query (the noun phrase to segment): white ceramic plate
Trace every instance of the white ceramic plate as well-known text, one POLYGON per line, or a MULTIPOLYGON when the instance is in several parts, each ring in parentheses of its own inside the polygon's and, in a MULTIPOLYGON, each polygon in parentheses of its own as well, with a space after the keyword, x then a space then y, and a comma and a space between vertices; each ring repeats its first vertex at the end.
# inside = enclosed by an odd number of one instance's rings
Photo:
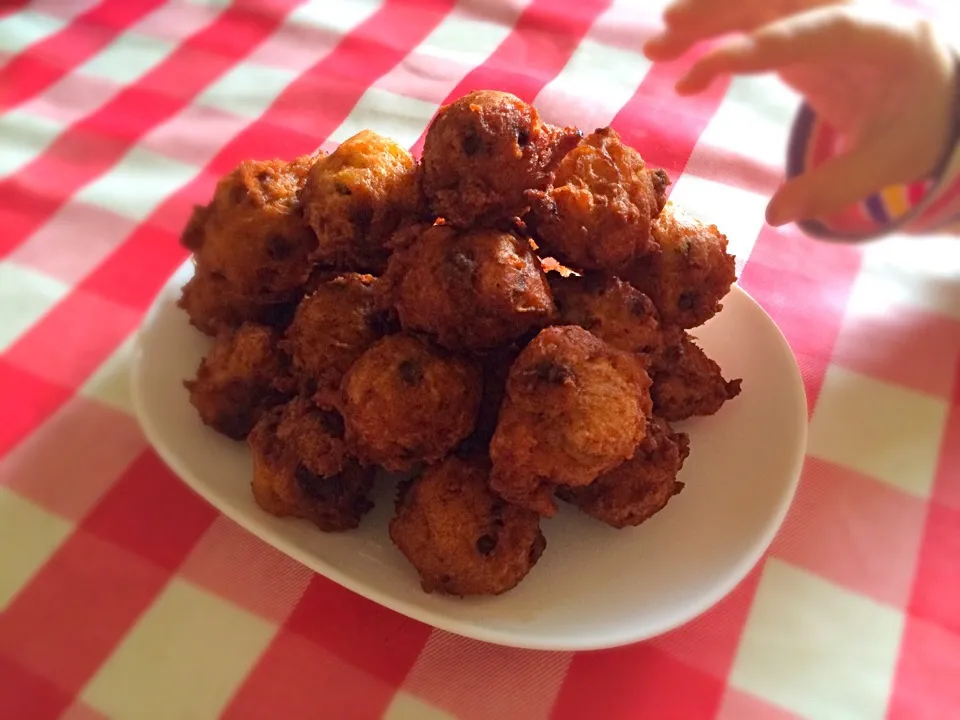
POLYGON ((182 285, 191 277, 193 267, 187 262, 168 282, 145 319, 138 337, 132 370, 133 396, 143 431, 164 461, 194 490, 241 526, 319 573, 384 606, 444 630, 493 643, 537 649, 578 650, 617 646, 652 637, 693 619, 729 593, 761 557, 781 523, 794 494, 804 458, 807 418, 804 389, 794 357, 774 323, 746 293, 735 287, 725 301, 725 310, 695 333, 710 356, 719 362, 728 377, 743 377, 743 392, 714 416, 677 425, 691 435, 691 453, 680 476, 687 486, 662 512, 638 528, 615 531, 563 505, 557 517, 542 523, 548 546, 539 563, 517 588, 496 598, 460 599, 422 593, 415 573, 389 540, 386 527, 393 510, 394 487, 384 482, 377 489, 376 506, 357 532, 324 535, 304 520, 273 518, 257 508, 250 493, 251 460, 245 445, 228 440, 202 425, 189 402, 181 380, 192 376, 210 341, 190 326, 185 314, 175 306, 182 285))

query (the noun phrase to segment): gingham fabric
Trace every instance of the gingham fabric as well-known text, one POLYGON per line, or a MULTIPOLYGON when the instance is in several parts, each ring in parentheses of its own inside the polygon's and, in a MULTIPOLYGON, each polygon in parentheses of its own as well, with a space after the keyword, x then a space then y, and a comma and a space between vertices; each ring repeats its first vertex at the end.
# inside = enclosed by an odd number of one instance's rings
POLYGON ((607 719, 959 718, 960 710, 960 240, 897 237, 861 248, 826 244, 763 223, 764 204, 782 175, 787 135, 798 101, 769 78, 735 79, 699 97, 679 100, 670 89, 690 61, 651 66, 638 50, 658 25, 663 0, 315 0, 169 0, 4 0, 0 5, 0 639, 0 719, 302 718, 418 720, 607 719), (741 282, 782 327, 801 365, 810 408, 809 455, 796 501, 767 556, 733 593, 699 619, 654 640, 610 651, 572 654, 509 650, 433 630, 350 593, 248 535, 189 491, 148 448, 131 410, 127 373, 133 333, 157 290, 186 256, 176 239, 192 204, 207 201, 216 179, 244 158, 293 157, 370 127, 418 149, 428 119, 445 100, 482 86, 504 89, 535 102, 547 121, 590 128, 609 124, 675 179, 671 197, 725 230, 737 255, 741 282))

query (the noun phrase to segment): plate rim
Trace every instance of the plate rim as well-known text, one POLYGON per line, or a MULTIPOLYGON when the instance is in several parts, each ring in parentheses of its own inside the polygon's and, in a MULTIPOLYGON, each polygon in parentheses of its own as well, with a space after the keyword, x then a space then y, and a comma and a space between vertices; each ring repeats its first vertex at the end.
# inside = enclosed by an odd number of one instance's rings
POLYGON ((788 488, 759 541, 736 561, 725 579, 690 603, 693 610, 664 623, 651 633, 646 627, 617 634, 592 632, 580 639, 576 636, 563 636, 556 640, 540 635, 495 629, 442 615, 409 601, 383 593, 351 578, 324 560, 298 547, 270 528, 257 523, 241 513, 234 513, 201 483, 194 483, 176 456, 157 440, 159 432, 145 410, 140 379, 143 371, 144 337, 161 311, 172 282, 192 260, 188 258, 163 283, 135 331, 129 369, 129 385, 132 403, 139 426, 151 448, 180 481, 220 513, 239 526, 312 571, 372 602, 431 627, 475 640, 518 649, 558 652, 578 652, 609 649, 638 643, 667 633, 691 622, 715 606, 733 591, 763 558, 780 530, 795 499, 807 455, 809 412, 805 389, 797 358, 780 328, 759 302, 736 282, 729 292, 742 294, 773 328, 777 344, 790 357, 791 393, 796 395, 801 431, 792 462, 792 475, 788 488))

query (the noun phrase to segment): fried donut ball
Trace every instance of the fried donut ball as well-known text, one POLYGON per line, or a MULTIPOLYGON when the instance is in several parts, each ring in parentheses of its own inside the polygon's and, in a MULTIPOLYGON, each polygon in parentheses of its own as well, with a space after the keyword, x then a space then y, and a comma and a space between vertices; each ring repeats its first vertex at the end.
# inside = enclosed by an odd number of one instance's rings
POLYGON ((306 219, 318 238, 317 248, 312 258, 320 263, 341 270, 352 270, 377 274, 383 271, 389 252, 385 244, 404 220, 415 213, 419 196, 417 163, 410 153, 393 141, 370 130, 363 130, 345 141, 332 153, 313 165, 300 195, 306 219))
POLYGON ((387 323, 383 313, 375 308, 374 280, 372 276, 346 272, 319 283, 316 290, 302 300, 280 346, 291 358, 292 370, 302 394, 315 397, 321 404, 334 405, 343 376, 356 359, 385 333, 387 323))
POLYGON ((592 273, 579 277, 573 276, 565 278, 558 273, 551 273, 550 283, 559 312, 561 324, 580 326, 615 348, 652 357, 660 351, 664 343, 656 309, 648 297, 627 283, 613 276, 596 273, 592 273))
POLYGON ((391 471, 405 471, 419 461, 434 462, 441 459, 473 430, 481 397, 481 373, 474 362, 432 347, 421 339, 405 334, 386 336, 361 355, 345 375, 342 384, 342 407, 348 445, 362 461, 368 464, 378 464, 391 471))
POLYGON ((602 475, 589 485, 575 488, 565 487, 558 488, 557 497, 574 505, 587 514, 614 528, 622 528, 639 525, 664 508, 671 499, 683 489, 684 484, 676 479, 689 453, 689 439, 686 434, 673 432, 667 422, 659 417, 648 421, 648 432, 631 459, 602 475))
POLYGON ((373 506, 368 496, 373 485, 374 470, 363 468, 347 455, 343 439, 343 420, 334 412, 322 410, 305 398, 296 398, 287 404, 267 411, 246 439, 253 455, 253 473, 252 490, 256 502, 266 512, 281 517, 290 516, 308 519, 324 532, 340 532, 358 527, 362 518, 373 506))
POLYGON ((500 347, 483 354, 479 358, 482 374, 482 390, 480 404, 474 429, 454 451, 460 457, 472 457, 476 455, 489 456, 489 445, 497 425, 499 414, 506 392, 506 385, 511 366, 523 348, 519 343, 500 347))
POLYGON ((416 242, 391 257, 385 279, 404 329, 428 334, 440 345, 453 350, 482 350, 505 344, 547 324, 555 312, 552 296, 539 262, 528 243, 512 233, 486 229, 459 232, 448 225, 435 225, 424 232, 416 242))
POLYGON ((727 253, 728 240, 714 225, 705 225, 669 202, 653 225, 653 237, 660 251, 641 258, 624 274, 624 278, 651 298, 659 311, 663 323, 689 329, 703 324, 722 309, 721 301, 736 280, 735 257, 727 253))
POLYGON ((646 418, 651 411, 650 380, 639 357, 613 348, 578 326, 557 326, 544 329, 524 348, 510 370, 505 398, 490 446, 492 488, 505 499, 551 517, 557 511, 552 491, 555 485, 583 486, 631 457, 646 431, 646 418))
POLYGON ((315 235, 304 223, 298 193, 318 156, 302 156, 289 163, 278 160, 242 162, 236 169, 219 181, 210 206, 196 209, 181 238, 182 244, 193 251, 200 269, 224 276, 233 294, 256 297, 266 301, 288 300, 291 293, 296 293, 309 276, 311 265, 307 260, 318 244, 315 235))
POLYGON ((390 522, 389 533, 393 542, 419 573, 423 590, 429 593, 434 591, 459 596, 500 594, 516 586, 536 564, 547 544, 539 526, 539 516, 531 511, 508 503, 493 493, 488 487, 488 472, 482 463, 465 461, 452 457, 427 469, 410 483, 404 483, 398 497, 395 516, 390 522))
POLYGON ((178 304, 188 315, 191 324, 203 333, 213 337, 224 331, 234 330, 247 322, 279 328, 286 327, 293 315, 297 302, 284 299, 276 300, 254 296, 247 296, 234 293, 225 277, 219 273, 197 267, 194 276, 183 286, 178 304))
POLYGON ((678 344, 667 347, 664 353, 662 368, 654 372, 651 393, 655 413, 671 423, 695 416, 708 416, 716 413, 725 402, 739 396, 741 389, 741 379, 726 381, 718 364, 707 356, 689 335, 684 332, 678 344))
POLYGON ((544 254, 551 255, 561 262, 581 270, 603 270, 618 274, 638 258, 654 249, 651 239, 651 224, 664 206, 669 179, 664 171, 648 169, 638 152, 622 143, 619 135, 612 128, 602 128, 589 135, 560 161, 551 188, 544 190, 533 190, 526 193, 532 207, 526 219, 544 254))
POLYGON ((243 440, 266 410, 284 401, 286 396, 275 386, 276 379, 287 375, 287 368, 282 354, 277 347, 275 332, 267 327, 248 323, 233 331, 223 333, 216 338, 200 365, 195 379, 184 382, 192 404, 205 424, 233 439, 243 440))
POLYGON ((529 204, 523 195, 529 188, 542 189, 548 185, 556 157, 569 148, 576 131, 558 129, 543 123, 536 109, 512 94, 489 90, 480 90, 468 94, 441 108, 431 122, 425 137, 422 158, 422 175, 423 191, 432 211, 456 227, 467 228, 480 224, 494 224, 523 214, 529 204))

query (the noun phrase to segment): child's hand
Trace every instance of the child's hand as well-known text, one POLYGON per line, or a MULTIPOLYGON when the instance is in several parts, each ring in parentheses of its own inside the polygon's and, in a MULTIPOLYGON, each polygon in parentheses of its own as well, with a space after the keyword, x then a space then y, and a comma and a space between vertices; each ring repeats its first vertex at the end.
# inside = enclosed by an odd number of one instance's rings
MULTIPOLYGON (((692 94, 704 90, 716 77, 727 74, 750 74, 774 71, 802 95, 811 108, 844 138, 845 150, 814 169, 785 183, 773 197, 766 213, 770 225, 831 215, 883 188, 920 179, 933 171, 947 143, 951 119, 953 63, 949 47, 936 36, 930 23, 911 15, 895 15, 893 9, 848 5, 816 8, 763 25, 706 53, 677 84, 679 94, 692 94)), ((719 6, 702 0, 688 0, 679 7, 719 6)), ((747 0, 742 6, 755 6, 763 0, 747 0)), ((824 4, 795 0, 794 5, 824 4)), ((654 42, 654 56, 664 47, 654 42)), ((730 23, 718 32, 726 33, 730 23)), ((708 37, 701 32, 696 39, 708 37)))
POLYGON ((649 59, 657 62, 676 59, 690 49, 696 42, 734 32, 749 32, 782 18, 823 6, 848 4, 851 0, 736 0, 729 2, 718 0, 675 0, 664 11, 665 30, 644 44, 644 52, 649 59))

